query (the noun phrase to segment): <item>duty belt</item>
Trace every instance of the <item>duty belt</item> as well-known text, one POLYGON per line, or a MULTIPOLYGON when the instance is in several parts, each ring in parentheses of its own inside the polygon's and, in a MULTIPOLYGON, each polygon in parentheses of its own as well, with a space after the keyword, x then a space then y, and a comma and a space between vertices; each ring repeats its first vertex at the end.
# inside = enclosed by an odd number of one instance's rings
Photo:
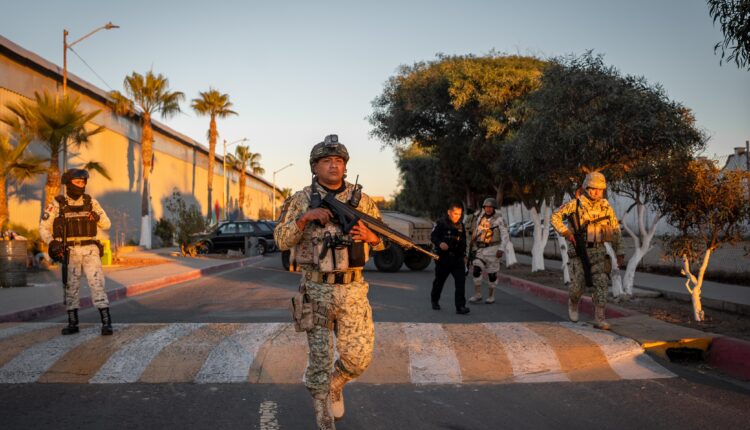
POLYGON ((502 242, 497 241, 497 242, 486 243, 482 242, 478 242, 477 244, 477 248, 483 248, 497 245, 501 243, 502 242))
POLYGON ((345 284, 359 281, 363 279, 361 269, 354 270, 350 270, 345 272, 326 272, 308 271, 304 272, 303 277, 308 281, 319 283, 334 284, 345 284))
POLYGON ((603 245, 603 242, 587 242, 587 248, 595 248, 599 247, 603 245))
POLYGON ((67 240, 67 245, 70 246, 79 246, 94 245, 98 245, 100 241, 93 239, 88 239, 86 240, 67 240))

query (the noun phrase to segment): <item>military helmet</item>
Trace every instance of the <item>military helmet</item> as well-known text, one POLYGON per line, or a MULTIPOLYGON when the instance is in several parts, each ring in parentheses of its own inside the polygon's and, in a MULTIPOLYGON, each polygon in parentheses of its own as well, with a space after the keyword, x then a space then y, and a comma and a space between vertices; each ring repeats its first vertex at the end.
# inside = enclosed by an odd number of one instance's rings
POLYGON ((606 182, 605 177, 602 173, 598 172, 589 172, 585 178, 583 184, 584 189, 590 188, 601 189, 606 189, 606 182))
POLYGON ((69 184, 71 180, 76 179, 83 179, 87 181, 89 177, 88 171, 83 169, 69 169, 62 175, 61 182, 66 185, 69 184))
POLYGON ((485 199, 482 205, 482 207, 490 206, 496 209, 498 208, 498 204, 496 199, 491 197, 489 197, 485 199))
POLYGON ((347 163, 349 159, 349 155, 345 146, 339 142, 337 134, 332 134, 325 137, 324 141, 317 144, 312 148, 309 159, 311 170, 315 162, 323 158, 331 156, 339 156, 347 163))

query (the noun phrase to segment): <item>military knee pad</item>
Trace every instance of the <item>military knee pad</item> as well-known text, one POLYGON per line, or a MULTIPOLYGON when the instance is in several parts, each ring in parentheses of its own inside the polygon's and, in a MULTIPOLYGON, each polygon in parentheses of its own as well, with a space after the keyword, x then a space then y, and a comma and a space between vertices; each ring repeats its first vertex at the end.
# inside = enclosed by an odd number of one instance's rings
POLYGON ((480 277, 482 273, 482 268, 477 266, 474 266, 473 269, 473 277, 476 278, 480 277))
POLYGON ((489 273, 488 276, 489 281, 492 282, 496 282, 497 278, 497 273, 489 273))

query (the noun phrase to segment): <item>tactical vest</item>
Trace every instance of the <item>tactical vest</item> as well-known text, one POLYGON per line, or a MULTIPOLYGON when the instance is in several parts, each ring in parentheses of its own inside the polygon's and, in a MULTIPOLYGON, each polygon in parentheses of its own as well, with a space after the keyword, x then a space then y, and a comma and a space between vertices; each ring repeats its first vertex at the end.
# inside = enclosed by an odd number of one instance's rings
POLYGON ((82 238, 86 237, 95 238, 97 234, 97 222, 90 218, 93 209, 92 200, 88 194, 83 194, 83 204, 79 206, 68 205, 67 200, 64 196, 56 196, 55 199, 59 205, 59 215, 53 220, 53 237, 61 241, 63 237, 63 229, 65 226, 67 238, 82 238))
MULTIPOLYGON (((332 222, 323 226, 316 222, 311 222, 306 227, 302 238, 296 245, 291 255, 294 262, 298 265, 312 266, 313 270, 324 272, 336 272, 363 267, 368 258, 368 248, 364 243, 353 241, 350 234, 344 234, 340 224, 332 222)), ((313 199, 306 191, 305 194, 309 202, 313 199)), ((347 190, 347 197, 351 193, 347 190)))
POLYGON ((612 242, 614 233, 613 227, 610 223, 607 210, 609 205, 602 202, 595 203, 590 201, 588 205, 584 204, 580 199, 579 207, 581 223, 586 225, 587 242, 595 244, 600 244, 606 242, 612 242))
POLYGON ((484 215, 480 218, 476 229, 473 233, 475 238, 476 243, 488 246, 499 244, 502 240, 500 228, 499 229, 498 215, 495 214, 489 218, 484 215))

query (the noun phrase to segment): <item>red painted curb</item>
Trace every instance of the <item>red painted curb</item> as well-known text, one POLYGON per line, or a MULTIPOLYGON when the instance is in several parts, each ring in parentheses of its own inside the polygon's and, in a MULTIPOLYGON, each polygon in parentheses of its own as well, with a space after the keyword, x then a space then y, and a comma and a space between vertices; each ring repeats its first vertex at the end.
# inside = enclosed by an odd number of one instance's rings
MULTIPOLYGON (((498 274, 498 280, 507 283, 510 287, 531 293, 532 294, 562 304, 567 304, 568 300, 568 292, 509 275, 498 274)), ((616 318, 636 315, 636 312, 611 304, 607 304, 606 309, 606 318, 616 318)), ((579 305, 579 312, 585 313, 592 316, 594 312, 594 306, 591 298, 583 296, 579 305)))
POLYGON ((713 338, 712 343, 708 351, 708 363, 712 366, 732 376, 746 380, 750 380, 750 342, 734 338, 721 336, 713 338))
MULTIPOLYGON (((205 268, 192 270, 188 272, 134 284, 107 291, 108 298, 111 302, 145 293, 187 281, 197 279, 209 275, 246 266, 259 257, 251 257, 244 259, 205 268)), ((0 322, 20 322, 66 314, 66 310, 62 302, 23 310, 0 316, 0 322)), ((92 301, 90 297, 82 297, 80 301, 80 309, 85 309, 92 306, 92 301)))

